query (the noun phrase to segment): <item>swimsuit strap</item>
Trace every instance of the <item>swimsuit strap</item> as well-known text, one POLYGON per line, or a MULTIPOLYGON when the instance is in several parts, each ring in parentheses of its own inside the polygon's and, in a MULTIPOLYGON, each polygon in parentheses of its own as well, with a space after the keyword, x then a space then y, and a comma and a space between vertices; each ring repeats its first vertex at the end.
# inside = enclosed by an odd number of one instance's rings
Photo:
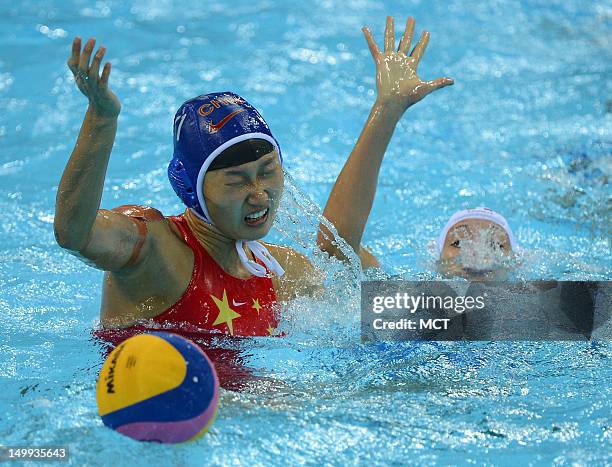
POLYGON ((168 216, 174 223, 182 234, 185 241, 191 248, 196 250, 200 253, 200 248, 196 248, 200 246, 200 245, 196 237, 191 231, 188 226, 186 220, 183 215, 177 216, 168 216))
MULTIPOLYGON (((258 277, 264 277, 268 275, 268 270, 280 277, 284 275, 285 271, 264 245, 254 241, 249 241, 237 240, 235 243, 238 255, 242 263, 249 272, 258 277), (256 261, 251 260, 247 257, 243 247, 244 242, 252 252, 256 261), (265 267, 258 263, 257 260, 261 261, 265 267)), ((197 250, 197 255, 209 257, 212 261, 221 271, 225 272, 216 262, 208 252, 202 247, 194 233, 191 230, 183 215, 174 217, 175 223, 179 228, 188 244, 192 249, 197 250)))

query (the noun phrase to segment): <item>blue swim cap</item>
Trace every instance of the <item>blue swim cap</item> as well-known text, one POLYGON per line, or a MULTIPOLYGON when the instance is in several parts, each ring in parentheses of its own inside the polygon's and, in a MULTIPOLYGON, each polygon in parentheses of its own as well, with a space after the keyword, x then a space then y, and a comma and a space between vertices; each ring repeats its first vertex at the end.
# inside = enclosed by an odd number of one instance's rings
POLYGON ((278 152, 282 165, 282 157, 279 145, 260 113, 244 99, 231 92, 223 92, 202 95, 184 102, 176 113, 174 121, 174 154, 168 168, 168 176, 172 187, 184 204, 205 221, 212 223, 205 202, 202 188, 205 173, 215 158, 232 145, 250 139, 262 139, 271 143, 278 152))

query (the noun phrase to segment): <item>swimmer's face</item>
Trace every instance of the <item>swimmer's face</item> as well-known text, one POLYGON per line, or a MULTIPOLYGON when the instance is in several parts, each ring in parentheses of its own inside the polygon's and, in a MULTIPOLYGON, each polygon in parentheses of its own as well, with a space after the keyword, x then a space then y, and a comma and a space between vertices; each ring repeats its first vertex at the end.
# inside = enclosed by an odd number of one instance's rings
POLYGON ((450 276, 460 276, 469 279, 493 280, 502 278, 505 270, 505 264, 512 254, 510 240, 505 230, 498 225, 490 221, 477 219, 468 219, 459 222, 449 230, 440 256, 439 267, 441 272, 450 276))
POLYGON ((236 166, 207 172, 204 178, 204 195, 209 213, 215 226, 224 234, 232 239, 255 240, 264 237, 270 229, 277 211, 284 184, 284 177, 278 153, 276 149, 257 160, 236 166))

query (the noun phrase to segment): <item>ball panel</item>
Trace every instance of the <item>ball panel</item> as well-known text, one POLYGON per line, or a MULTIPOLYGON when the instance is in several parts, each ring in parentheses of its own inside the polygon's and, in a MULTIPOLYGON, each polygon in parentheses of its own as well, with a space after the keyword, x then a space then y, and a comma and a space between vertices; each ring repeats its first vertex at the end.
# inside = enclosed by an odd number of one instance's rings
POLYGON ((200 415, 189 420, 173 422, 141 422, 131 423, 118 427, 117 431, 134 439, 145 441, 155 441, 167 443, 179 443, 189 441, 205 434, 213 422, 216 416, 218 400, 218 393, 207 410, 200 415))
POLYGON ((152 398, 180 386, 184 380, 187 373, 185 360, 180 351, 164 339, 159 336, 148 334, 141 334, 128 339, 114 350, 107 359, 100 373, 97 385, 97 395, 99 414, 102 416, 152 398), (159 372, 159 368, 164 368, 163 372, 159 372))
POLYGON ((194 436, 185 442, 192 442, 197 440, 207 433, 210 428, 216 419, 218 412, 218 407, 219 406, 215 407, 212 416, 204 428, 198 433, 194 436))
POLYGON ((219 397, 219 381, 213 364, 199 346, 178 335, 165 332, 153 332, 132 337, 121 344, 110 354, 100 373, 97 391, 99 411, 105 425, 135 439, 173 443, 189 441, 203 435, 211 425, 216 415, 219 397), (107 400, 122 395, 120 402, 107 400), (168 374, 174 386, 170 386, 166 380, 168 374), (113 391, 109 393, 109 378, 113 391), (168 388, 159 394, 160 388, 168 388), (182 378, 177 384, 178 377, 182 378))

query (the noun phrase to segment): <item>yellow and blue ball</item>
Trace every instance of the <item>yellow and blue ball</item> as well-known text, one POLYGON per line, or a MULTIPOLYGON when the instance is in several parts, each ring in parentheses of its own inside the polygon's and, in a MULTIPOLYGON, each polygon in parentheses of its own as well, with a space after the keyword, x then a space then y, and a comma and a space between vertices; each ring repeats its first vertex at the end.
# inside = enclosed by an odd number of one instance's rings
POLYGON ((152 332, 131 337, 115 348, 108 357, 100 372, 97 384, 97 400, 99 412, 105 425, 125 435, 138 440, 171 443, 178 443, 192 440, 204 434, 212 424, 216 415, 219 397, 219 381, 213 364, 199 347, 191 341, 175 334, 164 332, 152 332))

